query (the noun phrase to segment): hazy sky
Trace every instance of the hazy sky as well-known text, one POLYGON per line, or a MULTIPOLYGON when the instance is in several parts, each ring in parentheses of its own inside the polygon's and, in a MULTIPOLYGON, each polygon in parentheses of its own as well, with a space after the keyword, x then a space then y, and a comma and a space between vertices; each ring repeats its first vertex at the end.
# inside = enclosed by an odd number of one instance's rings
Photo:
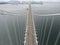
MULTIPOLYGON (((32 0, 35 1, 60 1, 60 0, 32 0)), ((8 0, 0 0, 1 1, 10 1, 8 0)), ((23 0, 24 1, 30 1, 28 0, 23 0)), ((19 1, 23 1, 21 0, 19 0, 19 1)))

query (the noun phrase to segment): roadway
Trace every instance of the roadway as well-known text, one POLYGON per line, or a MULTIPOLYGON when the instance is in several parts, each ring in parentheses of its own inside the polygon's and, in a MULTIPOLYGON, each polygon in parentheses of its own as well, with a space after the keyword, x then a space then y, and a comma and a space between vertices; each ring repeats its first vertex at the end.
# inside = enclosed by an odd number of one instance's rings
POLYGON ((27 19, 27 29, 26 36, 24 37, 26 37, 25 41, 25 45, 37 45, 37 43, 36 34, 35 36, 36 32, 34 28, 35 26, 34 25, 32 13, 31 6, 31 4, 29 4, 29 9, 27 17, 28 21, 27 19))

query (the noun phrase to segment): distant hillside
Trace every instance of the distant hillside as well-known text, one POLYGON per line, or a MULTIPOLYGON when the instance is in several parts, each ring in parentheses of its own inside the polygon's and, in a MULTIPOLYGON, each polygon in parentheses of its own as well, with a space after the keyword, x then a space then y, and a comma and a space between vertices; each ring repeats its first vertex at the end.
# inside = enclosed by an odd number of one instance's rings
POLYGON ((30 3, 35 4, 43 4, 43 2, 42 1, 38 2, 34 1, 30 3))
MULTIPOLYGON (((45 2, 39 1, 41 2, 31 1, 31 4, 43 4, 45 2)), ((22 4, 28 4, 30 2, 22 1, 22 4)))
POLYGON ((8 2, 0 2, 0 4, 8 4, 8 2))
POLYGON ((12 4, 20 4, 20 1, 10 1, 7 3, 12 4))

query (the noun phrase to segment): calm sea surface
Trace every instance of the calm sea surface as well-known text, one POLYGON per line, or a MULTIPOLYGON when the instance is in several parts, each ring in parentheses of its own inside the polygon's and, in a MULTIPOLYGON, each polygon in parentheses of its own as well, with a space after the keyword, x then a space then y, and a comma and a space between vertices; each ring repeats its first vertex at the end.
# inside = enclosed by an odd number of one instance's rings
POLYGON ((37 38, 38 42, 38 45, 60 45, 60 15, 53 16, 53 15, 51 17, 51 14, 58 14, 60 13, 60 3, 47 3, 49 4, 46 3, 42 5, 35 5, 37 4, 33 5, 32 6, 32 13, 34 16, 35 25, 36 29, 37 36, 38 40, 37 38))
MULTIPOLYGON (((28 9, 28 5, 23 5, 25 4, 21 5, 22 4, 18 5, 15 5, 7 4, 5 5, 0 5, 0 45, 24 45, 24 37, 26 25, 26 20, 28 12, 27 7, 28 9)), ((38 45, 60 45, 60 15, 52 16, 49 15, 52 14, 59 14, 60 12, 60 3, 44 3, 43 5, 37 4, 32 4, 32 13, 34 17, 34 19, 36 30, 37 36, 38 40, 37 38, 38 42, 38 45), (45 16, 46 14, 48 16, 45 16), (42 16, 43 14, 44 16, 42 16)))

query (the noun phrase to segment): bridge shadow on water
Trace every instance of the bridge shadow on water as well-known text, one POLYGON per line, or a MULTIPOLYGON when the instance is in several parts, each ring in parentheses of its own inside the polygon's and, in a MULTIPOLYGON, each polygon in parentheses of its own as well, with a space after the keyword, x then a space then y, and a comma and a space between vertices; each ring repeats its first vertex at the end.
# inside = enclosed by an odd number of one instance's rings
POLYGON ((24 15, 20 16, 14 15, 0 15, 0 45, 24 45, 24 36, 26 25, 26 16, 24 15))
POLYGON ((58 16, 36 16, 38 15, 34 16, 35 24, 37 36, 38 40, 37 38, 38 42, 38 45, 60 45, 60 15, 58 16))

